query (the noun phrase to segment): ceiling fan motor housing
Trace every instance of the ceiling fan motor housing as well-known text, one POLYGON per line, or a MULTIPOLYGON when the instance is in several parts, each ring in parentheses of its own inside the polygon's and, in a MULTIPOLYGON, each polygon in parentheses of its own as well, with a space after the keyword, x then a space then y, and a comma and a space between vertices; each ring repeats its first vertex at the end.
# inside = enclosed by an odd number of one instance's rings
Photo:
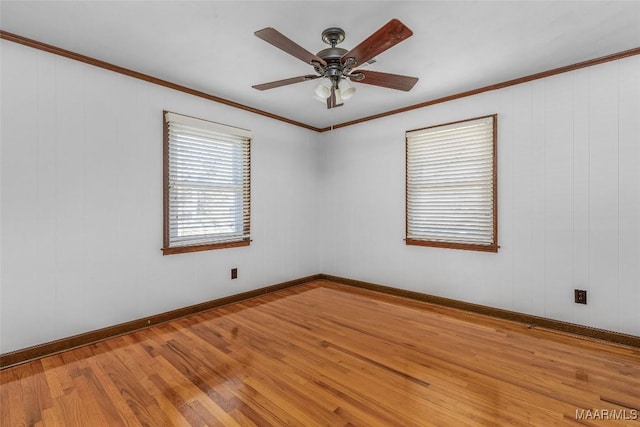
POLYGON ((327 63, 327 66, 318 69, 317 71, 325 77, 334 78, 342 75, 344 70, 343 64, 341 64, 341 58, 348 50, 336 47, 332 47, 323 50, 317 53, 317 56, 322 59, 327 63))
POLYGON ((342 48, 336 47, 331 47, 322 50, 317 53, 317 56, 324 60, 328 63, 333 62, 339 62, 341 57, 348 51, 342 48))

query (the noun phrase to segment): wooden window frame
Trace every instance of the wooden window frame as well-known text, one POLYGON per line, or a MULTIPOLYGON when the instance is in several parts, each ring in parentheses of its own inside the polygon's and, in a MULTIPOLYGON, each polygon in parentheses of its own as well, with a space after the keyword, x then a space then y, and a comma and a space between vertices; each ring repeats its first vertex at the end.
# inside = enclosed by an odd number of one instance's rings
POLYGON ((487 245, 428 240, 409 238, 409 176, 408 169, 409 155, 408 146, 409 144, 408 137, 405 137, 405 241, 406 245, 434 247, 465 250, 489 252, 497 253, 499 248, 498 241, 498 176, 497 172, 498 166, 497 158, 498 122, 498 114, 493 114, 482 116, 415 129, 407 131, 405 135, 410 132, 431 129, 438 127, 451 125, 493 117, 493 152, 492 173, 493 183, 492 187, 493 209, 493 226, 492 243, 487 245))
MULTIPOLYGON (((169 123, 165 116, 171 111, 164 110, 162 119, 163 121, 163 245, 162 249, 163 255, 168 255, 204 251, 237 247, 249 246, 251 242, 250 237, 243 238, 233 241, 192 245, 178 246, 170 246, 170 228, 169 211, 170 207, 169 182, 169 123)), ((247 171, 249 180, 247 190, 249 193, 249 202, 247 207, 250 218, 251 200, 251 139, 249 139, 248 150, 247 171)), ((250 220, 243 224, 244 229, 243 234, 248 236, 250 233, 250 220)), ((195 118, 195 117, 179 114, 186 117, 195 118)), ((203 119, 195 119, 207 121, 203 119)))

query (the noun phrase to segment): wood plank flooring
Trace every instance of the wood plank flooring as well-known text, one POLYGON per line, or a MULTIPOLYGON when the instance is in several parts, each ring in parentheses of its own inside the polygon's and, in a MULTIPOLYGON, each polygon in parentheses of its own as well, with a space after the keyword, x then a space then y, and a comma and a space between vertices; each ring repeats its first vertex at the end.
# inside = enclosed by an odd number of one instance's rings
POLYGON ((316 281, 49 357, 0 371, 1 426, 284 426, 380 426, 575 425, 640 426, 640 350, 591 341, 513 323, 323 281, 316 281))

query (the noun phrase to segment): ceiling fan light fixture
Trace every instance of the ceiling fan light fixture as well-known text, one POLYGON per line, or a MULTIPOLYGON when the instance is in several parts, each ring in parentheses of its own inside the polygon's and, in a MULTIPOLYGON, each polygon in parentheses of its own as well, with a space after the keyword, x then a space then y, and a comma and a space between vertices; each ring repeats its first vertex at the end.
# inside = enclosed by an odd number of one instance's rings
MULTIPOLYGON (((356 88, 352 86, 348 79, 342 78, 338 84, 338 88, 336 90, 336 103, 340 104, 352 97, 356 90, 356 88)), ((329 79, 325 77, 316 88, 314 98, 321 102, 326 102, 331 95, 331 86, 333 86, 333 82, 329 79)))
MULTIPOLYGON (((336 94, 336 103, 340 104, 344 101, 350 99, 357 89, 351 85, 348 79, 344 78, 340 80, 339 85, 335 92, 336 94)), ((314 98, 321 102, 326 102, 327 98, 331 96, 331 89, 333 82, 328 78, 323 78, 321 83, 316 86, 315 90, 315 94, 314 98)))

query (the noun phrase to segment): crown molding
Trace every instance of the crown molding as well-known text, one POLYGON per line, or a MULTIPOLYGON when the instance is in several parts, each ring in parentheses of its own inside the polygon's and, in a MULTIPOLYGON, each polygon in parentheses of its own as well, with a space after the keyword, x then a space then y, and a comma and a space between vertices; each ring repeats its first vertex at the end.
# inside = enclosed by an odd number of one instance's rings
POLYGON ((564 66, 463 92, 431 100, 333 125, 321 128, 297 121, 201 91, 177 84, 84 55, 5 31, 0 30, 0 39, 6 40, 64 57, 118 73, 218 103, 222 104, 310 130, 321 133, 362 123, 438 104, 516 85, 580 69, 622 59, 640 54, 640 47, 635 48, 569 65, 564 66))
POLYGON ((320 133, 357 124, 425 107, 475 95, 486 92, 500 89, 552 76, 580 69, 618 60, 640 54, 640 47, 593 59, 525 76, 495 84, 435 99, 373 115, 350 121, 334 125, 320 129, 320 133))
POLYGON ((161 86, 218 103, 277 120, 317 132, 322 129, 307 124, 239 103, 204 92, 171 82, 146 74, 135 71, 94 58, 67 50, 8 32, 0 30, 0 39, 6 40, 84 63, 161 86))

